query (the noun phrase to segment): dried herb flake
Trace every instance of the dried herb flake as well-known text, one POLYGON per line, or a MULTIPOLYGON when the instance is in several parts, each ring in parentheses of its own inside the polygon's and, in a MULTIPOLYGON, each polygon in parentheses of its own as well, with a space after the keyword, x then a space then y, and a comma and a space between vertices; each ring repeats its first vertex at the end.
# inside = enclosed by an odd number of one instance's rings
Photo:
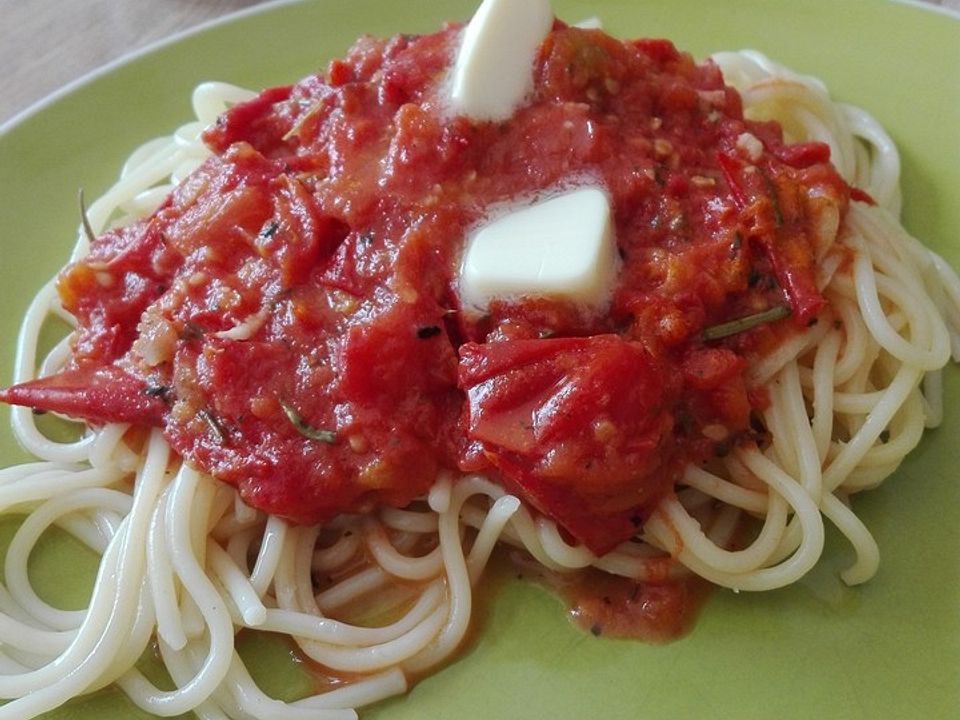
POLYGON ((85 235, 90 244, 94 243, 96 239, 96 235, 89 220, 84 196, 84 192, 81 187, 78 192, 78 200, 80 211, 82 227, 85 235))
POLYGON ((790 315, 790 309, 782 304, 764 311, 739 318, 706 328, 703 332, 704 339, 708 341, 720 339, 749 330, 760 325, 780 320, 790 315))
POLYGON ((279 403, 287 419, 300 435, 308 439, 329 444, 333 444, 336 440, 336 434, 329 430, 316 428, 305 422, 299 412, 281 399, 279 403))
POLYGON ((439 335, 441 331, 440 327, 435 325, 431 325, 427 326, 422 326, 417 329, 417 337, 420 339, 427 339, 439 335))
POLYGON ((207 425, 215 439, 219 444, 223 444, 225 440, 226 434, 220 422, 206 409, 201 409, 198 413, 198 415, 207 425))

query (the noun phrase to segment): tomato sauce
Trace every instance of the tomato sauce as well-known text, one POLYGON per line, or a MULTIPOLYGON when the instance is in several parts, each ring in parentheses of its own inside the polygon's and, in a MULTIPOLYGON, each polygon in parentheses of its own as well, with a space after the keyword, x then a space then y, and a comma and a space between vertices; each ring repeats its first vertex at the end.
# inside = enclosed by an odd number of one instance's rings
POLYGON ((302 523, 387 504, 401 506, 427 491, 441 470, 487 472, 598 553, 635 534, 686 462, 701 462, 750 435, 750 415, 762 396, 744 382, 753 334, 780 337, 815 320, 824 302, 815 285, 816 256, 834 239, 817 232, 826 209, 843 213, 850 194, 822 145, 785 146, 776 124, 745 121, 739 98, 711 63, 699 65, 664 40, 623 41, 557 23, 534 60, 534 94, 506 121, 491 124, 448 115, 444 91, 460 33, 456 26, 429 35, 360 40, 342 60, 290 87, 275 88, 229 110, 204 136, 214 154, 148 218, 98 237, 88 257, 65 268, 57 285, 64 305, 78 320, 71 362, 60 375, 4 390, 0 399, 103 423, 114 419, 159 427, 186 461, 237 487, 248 504, 302 523), (482 318, 460 310, 456 275, 465 237, 494 207, 586 181, 603 186, 610 199, 622 266, 608 311, 600 314, 544 297, 496 301, 482 318), (705 339, 705 328, 780 306, 791 312, 774 327, 725 338, 705 339))
POLYGON ((557 575, 542 582, 557 593, 567 605, 572 622, 583 631, 599 636, 639 640, 650 643, 665 643, 677 640, 692 629, 701 608, 708 598, 711 586, 707 581, 692 574, 667 582, 642 582, 592 569, 578 571, 570 576, 557 575))

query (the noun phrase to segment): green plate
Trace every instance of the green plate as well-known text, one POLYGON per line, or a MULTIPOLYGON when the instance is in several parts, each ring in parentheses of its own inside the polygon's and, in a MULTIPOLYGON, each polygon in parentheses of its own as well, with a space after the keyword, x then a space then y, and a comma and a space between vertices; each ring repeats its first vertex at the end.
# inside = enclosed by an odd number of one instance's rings
MULTIPOLYGON (((385 720, 409 718, 748 718, 873 720, 958 717, 960 698, 960 523, 949 512, 960 508, 960 488, 950 461, 960 424, 960 376, 954 369, 947 374, 947 418, 883 487, 856 499, 856 508, 877 537, 883 555, 879 573, 867 586, 850 589, 836 575, 851 559, 847 546, 831 534, 822 563, 796 587, 759 595, 714 592, 691 635, 669 645, 651 646, 584 635, 569 625, 559 602, 538 588, 512 580, 501 584, 478 613, 476 631, 460 656, 446 668, 419 682, 407 696, 369 709, 363 716, 385 720)), ((475 0, 394 3, 375 0, 276 4, 213 26, 115 66, 27 115, 0 135, 0 280, 4 301, 0 335, 6 342, 0 361, 0 377, 8 378, 16 326, 29 297, 66 257, 77 222, 76 191, 81 185, 92 198, 105 188, 132 147, 188 118, 190 89, 202 80, 219 79, 254 86, 289 83, 343 52, 357 35, 429 31, 445 19, 468 19, 475 0)), ((620 36, 667 36, 699 57, 720 49, 756 48, 797 69, 825 78, 837 98, 869 108, 893 134, 903 152, 906 225, 960 267, 960 21, 953 16, 880 0, 739 0, 724 3, 693 0, 556 0, 557 14, 572 22, 595 14, 620 36)), ((88 585, 65 545, 54 538, 37 553, 37 578, 74 603, 88 585)), ((286 694, 305 690, 308 683, 280 643, 253 641, 251 651, 258 675, 269 689, 286 694)), ((107 691, 50 714, 54 718, 117 718, 137 715, 121 694, 107 691)), ((5 465, 23 459, 6 429, 0 440, 5 465)))

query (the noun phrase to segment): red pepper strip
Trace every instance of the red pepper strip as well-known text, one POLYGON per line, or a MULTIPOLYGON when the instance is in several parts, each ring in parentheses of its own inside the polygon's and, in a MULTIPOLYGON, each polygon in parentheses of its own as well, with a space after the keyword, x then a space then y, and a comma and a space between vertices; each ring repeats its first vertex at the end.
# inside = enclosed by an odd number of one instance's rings
POLYGON ((792 316, 805 324, 815 317, 824 304, 824 299, 815 285, 813 273, 802 266, 794 265, 791 257, 795 248, 790 247, 791 243, 778 243, 778 248, 767 247, 767 251, 778 283, 785 293, 792 312, 792 316))
POLYGON ((210 148, 221 153, 236 141, 250 140, 255 134, 254 130, 257 124, 269 119, 273 106, 288 99, 292 91, 292 86, 270 87, 250 100, 236 104, 220 116, 215 124, 204 132, 203 138, 210 148))
MULTIPOLYGON (((816 287, 809 248, 805 238, 793 235, 788 228, 774 225, 768 206, 770 202, 776 202, 776 189, 772 187, 765 192, 755 189, 751 193, 745 185, 742 175, 743 166, 739 159, 726 153, 717 153, 717 161, 739 211, 763 220, 759 226, 754 222, 752 237, 763 247, 771 263, 778 283, 786 295, 793 316, 801 322, 807 322, 817 315, 824 301, 816 287)), ((808 151, 815 155, 820 150, 812 148, 808 151)))
POLYGON ((718 153, 717 158, 718 164, 730 191, 736 205, 739 210, 743 210, 748 204, 748 199, 746 193, 739 176, 742 170, 742 164, 734 157, 725 153, 718 153))
POLYGON ((827 144, 819 142, 806 142, 787 145, 777 145, 772 148, 772 154, 783 163, 794 168, 801 169, 807 168, 815 164, 824 163, 830 161, 830 149, 827 144))
POLYGON ((859 188, 851 186, 850 189, 850 200, 862 202, 871 206, 876 206, 877 204, 876 200, 867 192, 859 188))
POLYGON ((0 401, 44 411, 49 411, 98 424, 113 422, 125 422, 158 427, 163 426, 168 407, 162 398, 148 393, 145 383, 115 366, 110 365, 93 368, 84 368, 64 371, 52 376, 16 385, 0 391, 0 401))
POLYGON ((676 47, 671 41, 663 39, 641 39, 633 42, 634 46, 656 62, 662 65, 668 62, 674 61, 678 59, 680 54, 676 47))

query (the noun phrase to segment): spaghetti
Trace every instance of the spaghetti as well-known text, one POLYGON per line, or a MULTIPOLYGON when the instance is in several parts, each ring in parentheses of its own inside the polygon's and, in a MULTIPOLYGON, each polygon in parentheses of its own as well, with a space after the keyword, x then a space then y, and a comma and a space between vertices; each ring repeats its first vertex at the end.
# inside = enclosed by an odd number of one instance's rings
MULTIPOLYGON (((881 127, 863 111, 833 102, 820 82, 790 72, 755 52, 722 53, 714 57, 754 118, 778 120, 792 141, 824 141, 840 174, 877 203, 853 202, 834 248, 826 247, 818 259, 817 286, 828 301, 817 323, 760 357, 749 368, 749 382, 770 393, 763 417, 769 444, 742 443, 707 465, 687 465, 675 491, 660 501, 636 538, 599 557, 498 485, 481 476, 442 474, 426 495, 407 507, 337 517, 321 525, 295 525, 249 508, 234 489, 177 461, 159 431, 151 431, 140 452, 130 448, 130 427, 111 423, 67 444, 45 438, 29 408, 13 408, 14 434, 41 461, 0 471, 3 511, 26 515, 8 550, 0 601, 0 695, 13 700, 0 708, 0 717, 30 718, 114 682, 144 711, 165 717, 191 711, 201 717, 354 718, 354 709, 406 691, 407 677, 428 671, 455 654, 468 629, 474 587, 498 541, 523 549, 543 567, 559 572, 590 567, 643 582, 691 573, 734 590, 765 590, 793 584, 814 566, 823 551, 825 519, 836 526, 856 550, 856 562, 842 574, 846 583, 862 583, 875 574, 880 553, 869 532, 850 507, 849 496, 882 482, 940 417, 939 374, 951 355, 960 356, 960 283, 949 267, 899 226, 898 154, 881 127), (302 653, 340 679, 326 692, 287 704, 266 697, 255 684, 236 649, 235 636, 243 628, 290 635, 302 653), (31 551, 49 527, 58 526, 102 557, 89 607, 66 612, 45 603, 31 586, 26 567, 31 551), (154 642, 176 690, 158 688, 137 667, 137 661, 154 642), (743 548, 730 548, 744 516, 759 520, 755 537, 743 548)), ((207 153, 199 134, 229 107, 254 95, 223 84, 204 84, 194 92, 195 121, 135 151, 116 184, 89 208, 89 221, 96 231, 144 216, 197 168, 207 153)), ((55 373, 70 355, 67 338, 36 367, 41 326, 50 315, 73 322, 61 309, 52 281, 34 299, 19 335, 15 382, 55 373)), ((82 233, 71 259, 81 259, 89 249, 82 233)))

